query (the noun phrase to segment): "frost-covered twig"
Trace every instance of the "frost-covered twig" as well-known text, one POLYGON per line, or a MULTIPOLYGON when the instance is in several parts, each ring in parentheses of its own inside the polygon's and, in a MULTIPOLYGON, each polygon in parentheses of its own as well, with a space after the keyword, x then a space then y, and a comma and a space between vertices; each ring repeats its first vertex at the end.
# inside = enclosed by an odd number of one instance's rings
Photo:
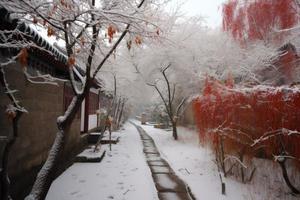
POLYGON ((294 26, 290 28, 282 29, 273 29, 274 32, 279 33, 286 32, 295 31, 296 29, 296 31, 300 29, 300 28, 299 24, 298 26, 294 26))
POLYGON ((27 110, 19 104, 19 102, 14 95, 14 92, 15 94, 16 90, 11 90, 9 87, 9 85, 6 79, 5 71, 4 71, 3 67, 0 67, 0 82, 2 86, 5 90, 5 92, 13 104, 13 105, 17 112, 18 111, 22 113, 27 113, 27 110))
POLYGON ((26 69, 24 69, 24 74, 26 78, 30 83, 37 84, 47 84, 52 85, 59 86, 58 81, 62 82, 66 82, 68 81, 64 79, 56 78, 54 77, 49 74, 46 74, 42 75, 38 70, 36 76, 33 76, 28 73, 26 69), (36 79, 41 79, 39 80, 34 80, 36 79))
POLYGON ((239 129, 235 129, 230 127, 224 127, 225 123, 226 125, 226 119, 224 122, 217 127, 212 129, 210 129, 207 131, 218 134, 221 136, 224 136, 233 140, 241 144, 247 145, 250 146, 254 140, 252 139, 251 135, 239 129), (241 136, 243 136, 247 139, 246 141, 242 139, 241 140, 241 136))
POLYGON ((18 58, 19 54, 16 56, 14 56, 10 58, 9 57, 5 63, 5 61, 1 63, 0 64, 0 68, 2 68, 12 64, 16 63, 16 59, 18 58))
POLYGON ((10 151, 12 147, 15 142, 18 135, 18 121, 23 113, 27 113, 27 110, 19 104, 19 101, 15 98, 14 94, 16 90, 11 90, 7 81, 6 78, 5 72, 3 66, 1 66, 0 69, 0 82, 6 94, 9 98, 12 104, 7 105, 6 113, 12 123, 12 129, 13 133, 9 139, 7 135, 7 140, 2 152, 1 159, 1 165, 2 167, 0 173, 0 183, 1 191, 0 198, 5 200, 6 199, 11 199, 9 191, 10 191, 10 183, 8 173, 8 159, 10 151))
POLYGON ((286 159, 288 159, 300 161, 300 159, 295 158, 297 157, 286 155, 274 155, 273 158, 274 156, 274 161, 276 161, 277 163, 277 161, 281 162, 286 159))
MULTIPOLYGON (((130 23, 128 24, 127 24, 124 30, 121 35, 120 35, 118 39, 114 44, 106 55, 99 64, 96 68, 96 69, 93 74, 92 77, 94 80, 99 71, 102 67, 106 61, 113 53, 119 44, 123 39, 128 32, 131 25, 130 23)), ((141 0, 141 1, 137 7, 139 9, 144 4, 145 0, 141 0)))
POLYGON ((291 130, 284 128, 280 128, 282 129, 278 129, 264 133, 260 138, 254 140, 254 142, 250 145, 253 146, 254 146, 258 144, 273 138, 276 137, 280 136, 281 135, 285 136, 300 135, 300 132, 295 130, 291 130))
POLYGON ((248 168, 238 157, 231 155, 226 155, 224 161, 225 162, 229 160, 231 160, 235 161, 244 168, 247 169, 248 168))

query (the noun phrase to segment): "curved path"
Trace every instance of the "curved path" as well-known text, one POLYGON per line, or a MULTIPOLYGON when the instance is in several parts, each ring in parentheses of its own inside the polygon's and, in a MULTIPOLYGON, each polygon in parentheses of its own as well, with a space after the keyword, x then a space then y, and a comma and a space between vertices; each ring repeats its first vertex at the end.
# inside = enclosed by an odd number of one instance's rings
POLYGON ((143 145, 143 151, 145 155, 149 168, 150 168, 155 185, 158 192, 158 196, 160 200, 193 200, 195 199, 191 192, 189 188, 174 172, 168 163, 161 157, 153 140, 146 132, 143 128, 139 126, 132 122, 131 122, 137 129, 140 135, 143 145))

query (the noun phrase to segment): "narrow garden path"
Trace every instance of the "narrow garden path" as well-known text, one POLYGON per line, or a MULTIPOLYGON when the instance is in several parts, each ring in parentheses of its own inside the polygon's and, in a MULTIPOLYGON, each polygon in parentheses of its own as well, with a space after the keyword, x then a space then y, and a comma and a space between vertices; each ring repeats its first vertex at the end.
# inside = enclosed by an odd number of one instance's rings
POLYGON ((108 145, 102 145, 101 151, 94 153, 92 146, 79 155, 97 156, 101 155, 104 150, 106 150, 106 155, 100 163, 75 163, 69 168, 52 183, 50 190, 47 196, 46 200, 130 200, 193 200, 188 188, 184 182, 176 176, 174 172, 169 165, 160 155, 152 138, 147 134, 143 128, 133 123, 125 123, 123 129, 112 134, 114 139, 120 137, 120 142, 112 147, 111 152, 108 145))
POLYGON ((122 130, 111 133, 113 139, 120 137, 120 141, 116 145, 112 145, 112 151, 109 150, 109 145, 102 145, 100 152, 94 153, 93 150, 94 150, 93 146, 85 150, 82 154, 90 156, 100 156, 105 149, 106 151, 106 155, 100 163, 75 163, 69 168, 52 183, 50 190, 47 196, 46 200, 159 200, 151 172, 146 162, 143 152, 143 146, 136 128, 131 124, 125 123, 122 130))
POLYGON ((145 155, 147 163, 151 171, 152 175, 156 188, 158 192, 158 196, 160 200, 191 200, 195 199, 191 192, 189 188, 174 172, 168 163, 161 157, 153 140, 146 132, 141 126, 139 126, 132 122, 132 123, 137 129, 140 135, 143 145, 143 151, 145 155))

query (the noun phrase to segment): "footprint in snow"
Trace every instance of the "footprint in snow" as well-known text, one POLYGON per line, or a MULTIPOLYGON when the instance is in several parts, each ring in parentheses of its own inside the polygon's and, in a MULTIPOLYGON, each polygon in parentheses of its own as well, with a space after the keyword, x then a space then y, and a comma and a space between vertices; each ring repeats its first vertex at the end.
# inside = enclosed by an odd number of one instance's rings
POLYGON ((77 179, 77 175, 75 174, 71 174, 71 175, 73 179, 77 179))
POLYGON ((83 196, 83 194, 80 194, 76 195, 76 198, 82 198, 83 196))
POLYGON ((108 199, 114 199, 114 197, 112 196, 108 196, 108 199))
POLYGON ((74 195, 78 193, 80 191, 73 191, 75 192, 71 192, 70 195, 74 195))
POLYGON ((124 188, 124 186, 120 186, 122 187, 117 187, 117 189, 123 190, 124 188))
POLYGON ((85 183, 87 181, 85 180, 79 180, 80 183, 85 183))

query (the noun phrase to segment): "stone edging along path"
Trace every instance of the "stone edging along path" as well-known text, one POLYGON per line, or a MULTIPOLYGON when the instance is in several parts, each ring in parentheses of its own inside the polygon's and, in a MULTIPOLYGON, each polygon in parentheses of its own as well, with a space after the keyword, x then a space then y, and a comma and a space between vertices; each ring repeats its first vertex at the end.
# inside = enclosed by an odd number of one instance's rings
POLYGON ((174 172, 168 163, 161 157, 153 140, 146 132, 142 127, 135 124, 131 122, 137 129, 140 135, 143 145, 143 149, 149 168, 150 168, 155 185, 158 192, 158 196, 160 200, 196 200, 190 189, 174 172))

